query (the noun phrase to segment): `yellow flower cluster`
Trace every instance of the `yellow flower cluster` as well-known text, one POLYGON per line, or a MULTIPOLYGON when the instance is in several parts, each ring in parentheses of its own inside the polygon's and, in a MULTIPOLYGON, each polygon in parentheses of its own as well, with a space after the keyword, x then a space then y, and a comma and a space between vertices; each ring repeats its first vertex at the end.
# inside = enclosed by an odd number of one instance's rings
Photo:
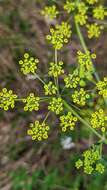
POLYGON ((70 13, 75 10, 75 2, 70 1, 72 0, 67 0, 65 4, 64 5, 64 10, 68 11, 66 12, 69 13, 70 13))
POLYGON ((48 125, 47 125, 43 122, 41 125, 37 119, 34 124, 32 122, 30 125, 30 129, 27 130, 27 134, 31 136, 32 138, 32 140, 38 140, 39 141, 44 140, 48 138, 49 129, 50 129, 48 125))
POLYGON ((40 98, 39 97, 35 97, 34 93, 30 93, 28 97, 22 101, 27 104, 25 105, 24 110, 25 111, 34 111, 32 110, 38 111, 39 109, 39 102, 40 98))
POLYGON ((17 95, 15 93, 14 95, 12 90, 9 90, 9 91, 5 88, 4 87, 0 93, 0 108, 2 108, 6 111, 10 108, 8 107, 14 108, 15 106, 15 100, 17 99, 17 95))
POLYGON ((100 20, 103 20, 106 15, 107 17, 107 11, 105 11, 104 7, 102 5, 95 7, 93 10, 93 17, 100 20))
POLYGON ((72 95, 73 102, 81 106, 85 106, 86 102, 86 100, 90 98, 90 95, 86 93, 86 91, 82 88, 79 89, 81 90, 75 90, 73 94, 72 95))
POLYGON ((79 2, 77 5, 78 12, 79 13, 75 14, 75 18, 76 22, 80 24, 81 26, 86 24, 88 18, 87 13, 88 8, 84 2, 79 2))
POLYGON ((51 62, 50 64, 49 73, 48 71, 49 76, 51 76, 55 77, 55 78, 64 73, 64 70, 62 69, 63 63, 64 62, 60 61, 57 63, 51 62))
POLYGON ((105 132, 107 123, 107 117, 103 109, 99 109, 99 110, 92 114, 91 116, 90 123, 91 121, 91 126, 94 128, 100 128, 102 132, 105 132))
POLYGON ((49 83, 44 85, 45 95, 55 95, 57 91, 57 87, 50 81, 49 83))
POLYGON ((87 5, 83 2, 78 2, 77 4, 78 12, 81 14, 86 14, 88 9, 87 5))
POLYGON ((95 59, 96 58, 96 54, 93 53, 92 55, 88 50, 86 53, 84 53, 80 51, 78 51, 77 54, 77 60, 79 64, 79 72, 80 78, 86 78, 90 80, 92 77, 92 73, 94 72, 92 59, 95 59))
POLYGON ((48 36, 46 37, 48 41, 52 44, 54 48, 59 50, 60 49, 61 49, 66 42, 67 44, 69 39, 70 39, 72 31, 71 33, 71 26, 66 22, 62 22, 61 25, 58 25, 58 24, 54 27, 56 28, 50 28, 50 35, 46 35, 48 36))
POLYGON ((96 23, 92 24, 87 24, 86 26, 88 30, 87 33, 88 31, 88 38, 90 39, 94 37, 97 38, 100 36, 101 32, 102 29, 103 31, 104 27, 101 25, 99 25, 96 23))
POLYGON ((70 74, 64 78, 64 80, 66 88, 76 88, 78 85, 80 81, 80 77, 76 76, 72 74, 70 74))
POLYGON ((92 5, 98 2, 98 0, 86 0, 87 3, 91 5, 92 5))
POLYGON ((77 50, 77 58, 80 65, 82 65, 86 66, 87 71, 88 70, 92 69, 92 60, 90 59, 96 59, 96 54, 93 53, 92 55, 88 50, 86 53, 84 53, 79 50, 78 52, 77 50))
POLYGON ((60 116, 60 125, 62 129, 63 132, 67 131, 68 127, 70 130, 74 130, 75 124, 77 122, 77 118, 74 116, 73 116, 71 112, 69 112, 65 115, 60 116))
POLYGON ((78 23, 82 26, 86 24, 88 17, 86 14, 79 14, 79 13, 75 15, 75 19, 77 23, 78 23))
POLYGON ((56 97, 52 98, 52 100, 49 104, 48 109, 49 110, 56 113, 57 115, 61 113, 63 110, 63 102, 62 98, 58 97, 60 98, 54 98, 56 97))
POLYGON ((83 153, 83 157, 82 161, 80 158, 76 163, 76 168, 78 169, 82 167, 85 167, 83 168, 85 173, 87 174, 91 174, 97 171, 99 173, 103 173, 105 168, 103 164, 101 163, 100 159, 100 155, 99 150, 98 150, 94 148, 93 149, 87 150, 83 153))
POLYGON ((107 77, 105 77, 103 81, 99 81, 96 85, 99 92, 99 95, 101 95, 105 98, 107 98, 107 77))
MULTIPOLYGON (((94 38, 98 38, 100 36, 101 32, 102 31, 104 27, 102 25, 98 25, 97 22, 97 21, 91 24, 88 24, 89 13, 88 11, 90 8, 90 6, 98 2, 98 0, 86 0, 86 2, 82 2, 80 1, 76 2, 68 0, 66 0, 66 3, 64 4, 64 8, 67 12, 68 13, 74 12, 74 18, 76 22, 77 23, 82 26, 85 25, 88 31, 87 30, 88 34, 88 38, 91 38, 89 39, 96 37, 94 38)), ((100 20, 103 20, 106 15, 107 17, 107 12, 102 5, 97 5, 94 7, 92 7, 92 10, 90 14, 91 16, 92 14, 93 18, 100 20)))
POLYGON ((96 163, 96 170, 97 172, 102 174, 103 173, 104 173, 105 168, 103 164, 102 163, 98 163, 97 165, 96 163))
POLYGON ((26 75, 30 73, 34 74, 36 72, 37 68, 37 64, 39 61, 40 60, 33 58, 35 57, 29 57, 31 56, 27 53, 24 54, 24 59, 19 61, 20 67, 21 65, 21 71, 24 72, 22 73, 26 75))
POLYGON ((41 14, 42 12, 42 15, 49 17, 50 20, 52 20, 57 17, 57 16, 59 13, 55 5, 51 6, 45 6, 44 10, 42 10, 41 14))

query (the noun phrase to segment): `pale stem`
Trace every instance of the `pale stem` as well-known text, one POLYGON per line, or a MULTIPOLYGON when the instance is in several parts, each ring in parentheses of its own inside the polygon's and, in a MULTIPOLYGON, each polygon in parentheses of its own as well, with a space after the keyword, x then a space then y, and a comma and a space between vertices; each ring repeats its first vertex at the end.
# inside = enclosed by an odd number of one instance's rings
POLYGON ((50 111, 46 114, 45 118, 42 123, 44 124, 46 121, 50 113, 50 111))
MULTIPOLYGON (((78 23, 75 21, 75 24, 78 36, 79 36, 80 41, 85 53, 87 53, 88 49, 85 42, 82 34, 78 23)), ((96 73, 94 65, 93 66, 94 70, 94 74, 97 81, 101 80, 100 79, 97 73, 96 73)), ((90 59, 91 59, 91 58, 90 57, 90 59)))
POLYGON ((46 84, 37 74, 37 78, 45 85, 46 84))
MULTIPOLYGON (((57 92, 59 97, 59 88, 58 77, 53 79, 56 81, 55 82, 56 87, 57 85, 57 92)), ((58 62, 58 53, 56 48, 55 50, 55 64, 59 63, 58 62)))

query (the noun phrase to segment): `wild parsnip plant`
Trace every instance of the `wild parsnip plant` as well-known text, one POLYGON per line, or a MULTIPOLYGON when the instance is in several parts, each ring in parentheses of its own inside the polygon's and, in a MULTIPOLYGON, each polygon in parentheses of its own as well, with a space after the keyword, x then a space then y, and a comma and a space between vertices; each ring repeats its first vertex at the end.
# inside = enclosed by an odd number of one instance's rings
MULTIPOLYGON (((29 53, 25 53, 23 57, 19 62, 21 68, 21 72, 25 75, 31 74, 36 76, 36 79, 41 81, 43 87, 44 95, 45 96, 41 97, 31 92, 28 97, 20 98, 10 90, 3 88, 0 94, 0 107, 6 111, 11 108, 13 109, 17 101, 22 101, 24 109, 24 111, 38 111, 42 102, 46 102, 48 112, 47 113, 45 118, 41 121, 36 120, 35 122, 30 124, 27 134, 31 136, 32 140, 37 140, 39 141, 47 139, 50 133, 51 127, 48 123, 48 119, 51 114, 55 114, 59 119, 59 123, 58 130, 65 133, 70 130, 75 130, 76 127, 79 127, 79 122, 85 127, 89 128, 90 131, 97 137, 95 145, 91 145, 89 149, 84 151, 81 158, 76 162, 76 169, 83 168, 86 174, 91 174, 95 172, 103 173, 105 169, 104 163, 103 165, 102 150, 103 144, 107 144, 107 115, 106 111, 107 101, 107 76, 100 80, 99 76, 95 69, 94 64, 96 57, 95 53, 89 51, 84 40, 84 37, 81 31, 81 27, 85 28, 87 35, 88 39, 94 38, 98 38, 104 28, 102 22, 105 18, 107 16, 107 12, 103 5, 97 0, 76 0, 74 1, 70 0, 66 0, 63 6, 63 9, 70 18, 72 17, 75 24, 75 28, 79 39, 82 46, 82 50, 78 50, 76 55, 77 61, 73 70, 73 71, 66 74, 64 67, 65 63, 58 58, 58 54, 61 49, 67 44, 68 44, 73 35, 72 26, 70 19, 66 21, 65 20, 59 23, 55 22, 57 24, 51 26, 50 29, 49 34, 47 34, 46 39, 54 51, 54 61, 49 63, 48 75, 50 81, 46 82, 45 78, 39 76, 38 72, 38 68, 39 60, 29 55, 29 53), (90 115, 85 117, 85 111, 87 107, 90 111, 90 115), (96 105, 94 105, 94 101, 96 101, 96 105)), ((46 6, 40 13, 48 19, 53 20, 60 16, 60 12, 55 4, 51 6, 46 6)))

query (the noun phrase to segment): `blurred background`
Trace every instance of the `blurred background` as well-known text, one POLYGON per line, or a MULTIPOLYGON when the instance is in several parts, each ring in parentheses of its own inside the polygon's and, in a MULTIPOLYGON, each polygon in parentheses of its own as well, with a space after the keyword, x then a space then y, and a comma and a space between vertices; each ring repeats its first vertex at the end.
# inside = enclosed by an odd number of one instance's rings
MULTIPOLYGON (((46 113, 46 105, 44 104, 38 113, 33 112, 31 113, 23 111, 22 105, 17 104, 16 109, 5 112, 0 109, 0 190, 107 190, 107 169, 103 175, 94 175, 88 176, 83 174, 83 172, 75 170, 75 162, 79 157, 82 151, 88 147, 89 143, 88 138, 89 132, 85 127, 81 127, 81 131, 76 130, 76 131, 72 133, 60 134, 58 130, 58 122, 55 116, 51 116, 49 120, 52 128, 52 131, 49 138, 46 142, 32 142, 31 138, 27 136, 26 132, 29 122, 33 121, 37 118, 43 118, 46 113)), ((42 87, 39 81, 30 79, 26 77, 24 77, 20 70, 18 62, 25 52, 28 52, 35 57, 39 58, 40 62, 39 67, 40 75, 44 75, 47 71, 49 61, 53 60, 53 51, 47 43, 45 37, 49 32, 50 22, 43 17, 40 13, 41 9, 46 5, 50 5, 56 1, 54 0, 11 0, 0 0, 0 90, 4 87, 12 89, 17 93, 19 97, 23 97, 29 94, 29 92, 35 92, 39 95, 42 94, 42 87)), ((107 73, 107 23, 105 20, 105 29, 99 40, 88 41, 86 36, 86 42, 88 45, 89 49, 97 54, 96 66, 102 79, 107 73)), ((60 51, 59 59, 62 59, 69 70, 72 70, 72 66, 75 65, 76 59, 75 60, 76 51, 82 47, 76 34, 74 25, 72 23, 73 36, 69 44, 60 51)), ((63 0, 57 0, 56 3, 61 11, 63 0)), ((66 19, 66 13, 60 15, 59 21, 66 19)), ((83 33, 85 34, 84 28, 83 33)))

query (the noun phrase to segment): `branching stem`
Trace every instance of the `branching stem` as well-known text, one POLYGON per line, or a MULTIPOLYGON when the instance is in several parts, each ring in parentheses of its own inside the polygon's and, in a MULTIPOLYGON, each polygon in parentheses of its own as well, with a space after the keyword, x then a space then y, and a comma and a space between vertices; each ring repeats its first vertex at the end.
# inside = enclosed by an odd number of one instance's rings
POLYGON ((71 106, 64 100, 63 101, 64 105, 66 108, 67 109, 73 113, 81 122, 82 123, 90 129, 97 137, 101 139, 101 142, 105 142, 103 143, 107 144, 107 140, 101 135, 93 128, 92 128, 88 122, 89 121, 84 120, 71 106))

